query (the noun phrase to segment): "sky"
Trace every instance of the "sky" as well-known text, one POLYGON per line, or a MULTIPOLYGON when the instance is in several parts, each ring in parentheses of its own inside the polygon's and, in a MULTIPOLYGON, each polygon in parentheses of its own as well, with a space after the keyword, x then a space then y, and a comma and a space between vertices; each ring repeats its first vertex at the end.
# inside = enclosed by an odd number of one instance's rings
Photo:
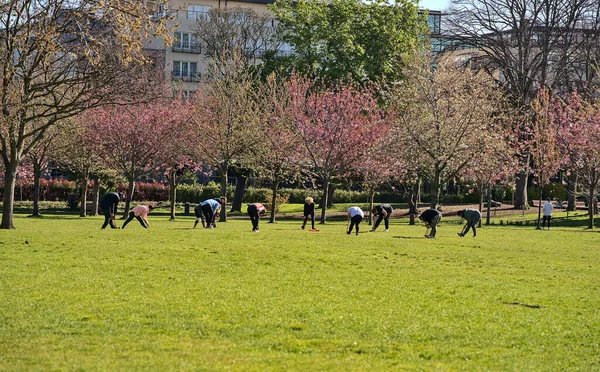
POLYGON ((418 5, 422 8, 424 8, 432 10, 443 10, 450 6, 450 0, 420 0, 418 5))

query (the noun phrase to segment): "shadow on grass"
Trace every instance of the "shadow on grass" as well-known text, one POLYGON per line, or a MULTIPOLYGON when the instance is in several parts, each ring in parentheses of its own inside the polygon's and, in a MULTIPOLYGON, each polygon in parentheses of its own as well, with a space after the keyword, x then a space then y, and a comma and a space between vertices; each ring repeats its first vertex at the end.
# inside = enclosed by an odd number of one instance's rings
POLYGON ((392 236, 393 238, 398 239, 409 239, 413 240, 420 239, 426 239, 423 237, 407 236, 392 236))

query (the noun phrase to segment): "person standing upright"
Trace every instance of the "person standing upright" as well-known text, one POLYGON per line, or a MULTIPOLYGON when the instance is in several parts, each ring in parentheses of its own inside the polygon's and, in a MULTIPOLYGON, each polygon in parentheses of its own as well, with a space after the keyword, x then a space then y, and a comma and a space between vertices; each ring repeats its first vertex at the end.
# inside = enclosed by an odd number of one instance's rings
POLYGON ((119 193, 115 192, 111 192, 104 195, 99 204, 99 208, 100 207, 105 217, 104 223, 101 228, 105 229, 108 224, 111 228, 116 229, 115 218, 117 211, 118 204, 123 197, 119 193))
POLYGON ((549 198, 547 198, 547 199, 543 206, 543 214, 542 229, 544 229, 546 221, 547 221, 548 225, 548 230, 550 230, 550 223, 552 216, 553 206, 549 198))

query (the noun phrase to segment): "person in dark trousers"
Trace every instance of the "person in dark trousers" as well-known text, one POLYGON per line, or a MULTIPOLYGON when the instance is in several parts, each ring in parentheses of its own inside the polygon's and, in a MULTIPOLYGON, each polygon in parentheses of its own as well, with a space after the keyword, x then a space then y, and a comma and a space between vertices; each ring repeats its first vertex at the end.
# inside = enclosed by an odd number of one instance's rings
POLYGON ((216 226, 216 218, 221 208, 220 199, 208 199, 201 203, 196 206, 194 210, 196 218, 194 225, 194 229, 200 220, 202 221, 202 225, 204 228, 211 229, 216 226))
POLYGON ((371 210, 371 214, 378 217, 373 227, 370 232, 376 231, 382 220, 385 222, 385 232, 389 232, 389 219, 393 211, 392 205, 388 204, 380 204, 371 210))
POLYGON ((149 227, 149 223, 147 219, 147 215, 154 209, 152 205, 147 206, 147 207, 143 205, 139 205, 131 209, 131 210, 127 219, 123 224, 122 229, 124 229, 129 222, 136 218, 142 226, 142 227, 147 228, 149 227))
POLYGON ((437 231, 437 226, 441 220, 442 216, 441 212, 436 209, 430 209, 425 211, 419 216, 419 221, 420 219, 424 223, 426 227, 426 231, 425 238, 435 238, 437 231))
POLYGON ((248 205, 247 212, 251 220, 252 224, 252 232, 259 232, 259 223, 260 217, 265 215, 266 213, 266 209, 262 204, 258 203, 253 203, 248 205))
POLYGON ((108 224, 111 228, 116 229, 117 227, 114 220, 116 215, 117 211, 118 204, 122 197, 119 193, 115 192, 111 192, 104 195, 99 204, 100 209, 103 211, 105 218, 103 226, 102 224, 102 229, 105 229, 108 224))
POLYGON ((351 234, 351 233, 353 229, 354 225, 356 225, 356 235, 360 234, 359 233, 359 225, 362 220, 364 217, 364 213, 360 207, 354 206, 350 207, 347 211, 349 227, 347 231, 346 230, 347 234, 351 234))
POLYGON ((458 236, 463 237, 467 234, 471 227, 473 231, 473 237, 476 237, 476 226, 478 222, 479 222, 481 218, 481 214, 479 210, 471 209, 466 209, 458 211, 458 215, 462 218, 466 220, 466 223, 464 227, 462 232, 458 233, 458 236))
POLYGON ((314 201, 312 197, 308 197, 305 199, 304 210, 304 220, 302 225, 302 229, 305 229, 306 224, 309 217, 310 217, 311 221, 311 227, 310 231, 317 232, 320 230, 316 229, 315 228, 315 206, 314 201))
POLYGON ((543 214, 542 229, 544 229, 547 220, 548 227, 548 230, 551 230, 550 223, 552 216, 553 206, 549 198, 548 197, 542 208, 543 210, 543 214))

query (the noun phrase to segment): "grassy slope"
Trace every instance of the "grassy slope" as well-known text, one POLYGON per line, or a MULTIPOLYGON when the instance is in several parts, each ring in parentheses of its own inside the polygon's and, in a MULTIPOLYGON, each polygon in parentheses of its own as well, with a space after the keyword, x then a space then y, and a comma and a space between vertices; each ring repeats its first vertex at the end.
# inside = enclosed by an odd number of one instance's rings
POLYGON ((521 370, 600 369, 600 273, 600 234, 577 228, 556 228, 552 231, 536 231, 530 227, 494 226, 481 229, 477 239, 456 237, 460 225, 447 221, 440 227, 437 240, 423 239, 425 228, 406 225, 406 221, 394 221, 389 231, 347 236, 344 222, 322 225, 320 234, 299 230, 299 222, 282 222, 272 225, 262 222, 260 234, 251 234, 249 220, 232 220, 211 231, 193 229, 190 217, 169 223, 163 216, 150 216, 151 230, 143 230, 135 220, 124 230, 100 230, 101 218, 49 217, 34 220, 17 216, 14 231, 0 231, 0 370, 283 370, 361 370, 370 369, 521 370))

